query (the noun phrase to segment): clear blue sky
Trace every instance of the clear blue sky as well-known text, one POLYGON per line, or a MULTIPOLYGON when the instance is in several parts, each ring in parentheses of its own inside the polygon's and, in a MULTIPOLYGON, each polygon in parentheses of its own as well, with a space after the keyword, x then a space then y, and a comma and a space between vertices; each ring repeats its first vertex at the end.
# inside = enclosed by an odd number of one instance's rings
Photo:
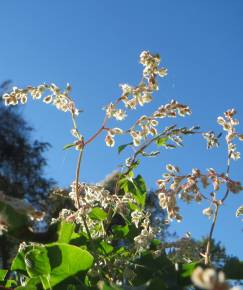
MULTIPOLYGON (((89 135, 97 129, 103 117, 102 107, 114 99, 120 92, 118 84, 126 82, 136 84, 140 77, 141 67, 138 63, 138 56, 142 50, 149 50, 160 54, 164 65, 168 67, 169 76, 160 82, 160 90, 153 105, 147 107, 135 114, 148 113, 154 108, 169 101, 173 98, 191 106, 193 113, 192 117, 181 121, 181 125, 200 124, 204 130, 220 130, 215 121, 217 117, 228 108, 235 107, 238 111, 238 118, 243 121, 243 2, 239 0, 230 1, 160 0, 129 0, 115 1, 110 0, 66 1, 62 0, 20 1, 5 0, 0 2, 0 30, 1 34, 0 57, 0 80, 10 79, 19 87, 31 84, 37 85, 43 82, 53 82, 62 87, 69 81, 73 87, 73 95, 79 106, 86 111, 80 116, 79 125, 85 136, 89 135)), ((20 109, 25 117, 35 129, 34 137, 51 143, 53 147, 47 154, 49 165, 46 171, 47 175, 56 179, 61 186, 68 186, 74 178, 74 172, 76 153, 62 151, 62 146, 73 140, 69 133, 71 123, 67 115, 41 104, 30 104, 20 109)), ((156 160, 143 161, 141 171, 147 181, 149 187, 154 188, 156 180, 164 170, 165 164, 169 162, 181 166, 185 173, 195 166, 203 170, 212 167, 220 171, 225 168, 225 147, 210 152, 205 149, 205 143, 199 138, 192 137, 193 141, 186 141, 185 147, 174 151, 166 151, 156 160)), ((91 182, 100 181, 125 159, 125 155, 118 156, 115 149, 108 149, 101 138, 87 150, 81 172, 82 179, 91 182)), ((242 195, 230 196, 220 214, 218 227, 215 232, 216 239, 221 240, 231 254, 239 255, 243 259, 242 234, 243 224, 235 216, 235 209, 243 201, 242 195)), ((173 227, 181 236, 188 230, 195 238, 207 234, 210 224, 208 220, 200 215, 203 206, 188 207, 183 205, 182 210, 185 216, 185 222, 178 225, 173 223, 173 227)), ((233 178, 243 180, 243 160, 233 164, 233 178)), ((238 126, 243 133, 243 125, 238 126)), ((243 152, 243 143, 240 148, 243 152)))

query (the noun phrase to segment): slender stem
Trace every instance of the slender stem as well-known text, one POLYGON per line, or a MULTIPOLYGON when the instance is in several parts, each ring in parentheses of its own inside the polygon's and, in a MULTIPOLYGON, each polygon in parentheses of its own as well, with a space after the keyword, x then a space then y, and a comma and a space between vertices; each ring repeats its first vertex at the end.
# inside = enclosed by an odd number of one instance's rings
POLYGON ((106 124, 108 120, 108 119, 107 115, 106 115, 103 122, 101 127, 97 130, 97 132, 92 135, 88 140, 84 142, 84 146, 85 146, 93 141, 102 131, 106 129, 105 126, 106 128, 106 124))
POLYGON ((76 131, 79 138, 83 138, 82 137, 77 127, 76 118, 73 112, 72 114, 71 117, 72 115, 72 120, 74 128, 76 131))
POLYGON ((85 146, 90 143, 104 130, 104 126, 102 126, 98 131, 87 140, 84 144, 85 146))
POLYGON ((227 189, 224 196, 221 200, 222 203, 225 201, 228 196, 230 191, 228 190, 230 189, 227 189))
MULTIPOLYGON (((212 224, 211 227, 207 243, 205 257, 205 265, 209 265, 210 263, 210 257, 211 243, 212 237, 216 223, 218 215, 220 205, 222 205, 227 198, 229 194, 230 191, 228 187, 222 199, 218 201, 215 202, 216 208, 214 216, 214 219, 212 224)), ((229 177, 230 170, 231 152, 229 152, 227 158, 226 176, 228 179, 229 177)))
POLYGON ((230 168, 230 164, 231 152, 228 156, 227 161, 226 175, 228 178, 229 176, 230 168))
MULTIPOLYGON (((226 176, 227 177, 229 177, 230 167, 230 163, 231 153, 229 153, 228 156, 227 161, 226 176)), ((224 200, 225 201, 228 196, 230 191, 229 192, 229 188, 228 188, 225 193, 225 194, 221 200, 223 204, 224 200)))
POLYGON ((205 259, 205 265, 209 265, 211 261, 210 260, 211 243, 212 238, 216 223, 218 215, 219 208, 220 204, 218 203, 216 203, 216 209, 214 215, 213 223, 212 223, 208 239, 206 248, 205 259))
MULTIPOLYGON (((83 154, 83 147, 80 151, 79 155, 78 160, 76 171, 76 198, 77 208, 79 209, 81 207, 79 197, 78 187, 79 183, 80 170, 81 162, 83 154)), ((90 240, 92 240, 91 234, 88 227, 85 216, 83 215, 82 214, 82 218, 84 225, 85 228, 90 240)))
MULTIPOLYGON (((103 121, 102 125, 97 131, 97 132, 92 135, 88 140, 84 142, 84 146, 85 146, 90 143, 101 133, 102 133, 103 130, 107 130, 106 125, 108 120, 108 116, 106 115, 103 121)), ((121 100, 122 98, 120 97, 115 101, 114 106, 117 106, 121 100)))
POLYGON ((90 240, 92 241, 92 237, 88 227, 86 219, 84 215, 82 215, 82 220, 86 231, 90 240))
POLYGON ((77 208, 79 209, 80 207, 79 194, 78 190, 79 184, 80 168, 81 162, 83 155, 83 148, 82 148, 79 153, 78 162, 77 161, 76 176, 75 183, 76 189, 75 187, 76 195, 76 200, 77 208))

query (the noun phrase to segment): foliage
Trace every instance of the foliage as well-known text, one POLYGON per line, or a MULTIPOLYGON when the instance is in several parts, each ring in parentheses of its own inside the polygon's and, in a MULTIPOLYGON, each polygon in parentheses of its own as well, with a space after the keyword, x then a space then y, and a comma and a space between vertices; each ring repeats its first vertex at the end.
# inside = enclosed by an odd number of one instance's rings
MULTIPOLYGON (((76 177, 72 184, 70 192, 60 191, 56 194, 64 195, 73 205, 62 208, 58 216, 52 219, 52 223, 56 225, 56 235, 50 243, 22 243, 8 273, 3 271, 1 284, 10 285, 9 277, 16 277, 14 284, 18 285, 17 289, 95 289, 99 290, 132 289, 142 290, 182 289, 193 284, 201 288, 214 290, 219 289, 230 289, 230 284, 226 281, 222 270, 226 273, 228 279, 242 280, 242 262, 236 259, 225 259, 223 265, 215 253, 225 254, 223 249, 213 242, 213 235, 220 209, 230 195, 239 193, 243 188, 240 182, 232 180, 230 173, 231 161, 239 159, 241 154, 237 151, 235 140, 242 141, 243 137, 235 128, 238 122, 235 118, 236 111, 232 109, 228 110, 223 117, 218 117, 218 123, 226 131, 227 159, 226 171, 222 174, 211 168, 205 173, 198 169, 192 169, 191 173, 183 174, 178 166, 168 164, 162 178, 157 180, 158 188, 151 199, 145 179, 137 172, 143 158, 157 157, 163 149, 174 149, 183 144, 183 138, 200 133, 206 141, 208 149, 219 146, 219 136, 212 132, 201 132, 197 126, 188 127, 180 127, 174 124, 162 129, 159 120, 165 118, 184 117, 192 113, 188 106, 173 100, 169 103, 161 106, 150 115, 143 115, 128 128, 124 129, 117 127, 112 128, 108 126, 110 118, 121 121, 127 117, 129 112, 152 101, 154 92, 158 91, 158 77, 165 77, 168 70, 160 66, 160 57, 145 51, 140 54, 140 62, 143 66, 142 78, 138 85, 132 86, 125 84, 121 85, 122 95, 105 107, 105 116, 100 128, 89 138, 84 137, 79 130, 77 124, 78 109, 70 94, 72 89, 69 83, 63 91, 54 84, 42 84, 36 87, 30 86, 23 89, 15 88, 3 96, 6 106, 13 106, 19 103, 25 104, 31 96, 35 100, 42 99, 45 103, 54 105, 58 109, 71 115, 73 126, 71 132, 75 140, 63 148, 70 151, 75 148, 78 152, 76 177), (210 204, 202 213, 212 219, 209 235, 200 245, 200 256, 194 255, 181 246, 182 252, 192 259, 183 262, 183 255, 177 251, 167 253, 169 247, 161 237, 161 222, 154 222, 157 216, 153 210, 153 198, 157 198, 157 205, 167 214, 167 220, 163 219, 162 223, 174 220, 181 221, 182 218, 178 204, 179 199, 187 203, 204 201, 210 204), (105 142, 107 146, 114 147, 117 136, 127 134, 128 142, 118 147, 118 153, 122 154, 132 148, 132 155, 126 159, 121 169, 108 184, 90 184, 80 181, 80 166, 88 145, 104 132, 106 133, 105 142), (213 186, 213 192, 209 186, 213 186)), ((200 243, 190 240, 193 248, 200 243)))

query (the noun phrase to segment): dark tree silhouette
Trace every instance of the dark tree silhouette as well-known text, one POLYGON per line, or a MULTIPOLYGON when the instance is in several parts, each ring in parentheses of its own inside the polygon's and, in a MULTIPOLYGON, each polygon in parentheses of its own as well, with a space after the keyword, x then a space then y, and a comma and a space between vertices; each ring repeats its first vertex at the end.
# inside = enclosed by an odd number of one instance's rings
MULTIPOLYGON (((50 146, 48 143, 31 140, 31 134, 32 128, 28 125, 19 112, 17 108, 5 107, 2 101, 2 96, 8 89, 11 82, 9 81, 5 81, 0 86, 0 191, 5 195, 21 199, 25 198, 35 207, 44 210, 44 205, 43 201, 48 197, 49 192, 55 183, 52 179, 48 179, 44 177, 43 170, 47 163, 43 154, 50 146)), ((6 268, 8 261, 16 246, 16 240, 12 237, 5 233, 0 236, 0 259, 4 268, 6 268)), ((0 200, 0 224, 6 222, 6 211, 8 207, 0 200)), ((23 234, 29 228, 23 228, 23 234)))
MULTIPOLYGON (((32 141, 30 134, 32 129, 26 122, 16 108, 5 107, 2 101, 0 107, 0 184, 0 188, 5 194, 20 198, 26 197, 30 201, 38 204, 41 199, 47 197, 49 189, 55 184, 52 179, 46 179, 43 175, 43 170, 47 163, 43 155, 43 154, 50 146, 50 144, 36 140, 32 141)), ((5 81, 0 87, 0 96, 6 91, 10 81, 5 81)))

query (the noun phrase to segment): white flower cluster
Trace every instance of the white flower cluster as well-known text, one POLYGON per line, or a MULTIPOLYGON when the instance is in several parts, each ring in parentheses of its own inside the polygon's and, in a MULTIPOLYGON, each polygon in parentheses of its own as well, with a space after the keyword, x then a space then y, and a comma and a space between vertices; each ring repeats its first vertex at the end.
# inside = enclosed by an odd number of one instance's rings
POLYGON ((177 114, 182 117, 184 117, 187 115, 191 115, 192 113, 190 108, 189 107, 189 106, 181 104, 174 100, 171 101, 171 102, 165 105, 161 106, 154 112, 153 117, 158 118, 172 117, 176 117, 177 114))
POLYGON ((155 233, 154 229, 150 226, 150 218, 149 220, 150 215, 149 213, 145 213, 147 214, 137 211, 136 211, 132 213, 132 221, 135 225, 137 228, 139 223, 141 223, 141 225, 142 229, 140 234, 134 238, 135 246, 138 251, 141 251, 148 248, 149 247, 151 242, 155 237, 155 233))
MULTIPOLYGON (((127 203, 136 203, 134 199, 130 193, 127 193, 121 197, 115 194, 113 194, 107 190, 102 186, 98 184, 97 185, 93 185, 85 183, 79 183, 78 188, 79 203, 80 205, 79 212, 86 214, 94 207, 100 207, 106 210, 108 207, 112 207, 114 211, 122 214, 126 213, 128 208, 127 203), (83 208, 83 213, 81 212, 83 208)), ((77 204, 76 195, 76 182, 74 181, 71 186, 72 191, 69 194, 70 198, 74 201, 76 207, 78 208, 77 204)))
POLYGON ((42 84, 36 87, 29 86, 23 89, 18 88, 14 86, 12 92, 4 94, 3 98, 5 102, 5 105, 17 105, 19 102, 23 104, 27 102, 29 94, 35 100, 41 99, 43 96, 43 102, 48 104, 52 104, 56 106, 56 108, 64 112, 70 111, 74 115, 78 115, 79 113, 78 109, 75 106, 75 104, 69 95, 71 87, 68 83, 66 88, 62 93, 61 89, 54 84, 42 84))
MULTIPOLYGON (((123 120, 127 115, 126 111, 116 107, 121 101, 127 109, 136 109, 138 105, 141 106, 152 101, 152 93, 158 89, 157 76, 163 77, 167 75, 167 69, 163 68, 159 68, 160 58, 158 55, 153 55, 147 51, 143 51, 140 56, 140 62, 144 67, 142 80, 139 85, 134 87, 127 84, 121 84, 122 93, 115 103, 111 103, 105 108, 106 112, 106 118, 114 117, 117 120, 123 120)), ((142 115, 126 132, 119 128, 114 128, 119 130, 107 129, 107 134, 105 141, 107 146, 112 147, 115 145, 115 135, 126 133, 129 133, 133 141, 133 146, 140 146, 143 140, 145 140, 149 135, 153 136, 157 136, 157 127, 159 123, 156 119, 159 119, 167 117, 176 117, 176 115, 183 116, 190 115, 191 111, 188 106, 181 104, 174 100, 170 101, 172 102, 159 107, 151 116, 142 115)), ((178 144, 182 142, 179 136, 174 136, 174 140, 172 140, 178 144)))
POLYGON ((212 268, 208 268, 204 269, 201 267, 197 267, 193 272, 191 278, 192 281, 194 285, 202 289, 209 290, 240 290, 243 288, 237 286, 232 288, 225 282, 225 276, 223 272, 222 271, 218 272, 214 269, 212 268))
POLYGON ((158 122, 155 118, 146 116, 147 115, 144 115, 140 117, 135 123, 128 131, 131 137, 132 137, 133 143, 134 146, 138 146, 141 144, 142 140, 147 138, 150 135, 154 136, 157 135, 157 131, 156 126, 158 126, 158 122))
POLYGON ((174 192, 172 191, 168 191, 166 192, 159 192, 158 197, 159 201, 159 205, 160 205, 162 209, 166 209, 168 216, 169 220, 175 219, 179 222, 183 219, 179 213, 179 208, 177 205, 176 196, 174 192))
POLYGON ((161 179, 157 180, 157 184, 159 188, 158 197, 159 201, 159 205, 160 205, 162 209, 166 209, 168 215, 168 219, 170 220, 175 219, 179 222, 183 219, 179 213, 179 208, 177 205, 176 194, 178 193, 176 190, 181 180, 182 179, 176 178, 175 173, 179 173, 179 168, 174 166, 170 164, 169 163, 166 167, 166 168, 168 172, 163 175, 164 179, 161 179), (172 177, 173 179, 174 177, 174 181, 171 185, 169 190, 166 188, 166 184, 170 182, 172 177))
POLYGON ((157 54, 154 55, 147 51, 143 51, 140 55, 140 63, 144 66, 143 73, 143 77, 147 79, 148 80, 149 86, 152 90, 156 90, 158 89, 158 85, 156 81, 156 76, 158 75, 161 77, 163 77, 167 75, 167 69, 165 68, 159 68, 160 60, 160 56, 157 54))
POLYGON ((131 214, 131 219, 132 223, 134 223, 137 229, 138 227, 142 220, 143 220, 143 224, 147 224, 149 222, 149 218, 150 214, 148 213, 149 212, 145 213, 142 211, 138 210, 134 210, 131 214))
MULTIPOLYGON (((154 136, 158 135, 158 131, 156 127, 160 124, 159 123, 156 119, 168 117, 176 117, 177 113, 181 116, 183 116, 191 114, 191 111, 189 107, 172 100, 170 103, 160 107, 150 116, 142 115, 128 131, 133 140, 133 145, 138 147, 141 143, 143 139, 144 141, 149 135, 154 136)), ((181 138, 178 136, 174 136, 170 138, 175 142, 178 143, 182 142, 181 138)), ((180 133, 179 130, 178 133, 180 133)))
POLYGON ((106 109, 106 116, 109 118, 113 117, 117 120, 121 121, 125 119, 127 115, 125 111, 121 109, 117 109, 115 104, 111 103, 110 104, 106 106, 105 111, 106 109))
MULTIPOLYGON (((112 208, 113 212, 123 215, 127 215, 129 210, 128 203, 136 204, 136 202, 130 193, 127 193, 120 197, 116 194, 112 194, 102 186, 98 184, 96 185, 92 185, 85 183, 78 183, 77 191, 79 200, 79 204, 77 204, 76 187, 76 182, 74 181, 71 185, 71 191, 69 194, 69 196, 73 201, 77 210, 75 211, 67 209, 62 209, 57 219, 52 219, 52 224, 60 220, 64 220, 68 222, 74 222, 83 225, 83 230, 86 231, 86 227, 84 223, 84 216, 91 235, 93 239, 104 235, 104 231, 103 227, 98 220, 94 220, 89 217, 89 213, 91 212, 93 208, 98 208, 102 209, 107 212, 108 208, 112 208)), ((145 215, 144 218, 145 221, 145 215)))
POLYGON ((123 103, 124 103, 125 107, 132 110, 136 109, 138 105, 143 106, 147 103, 150 103, 152 100, 152 90, 149 89, 145 83, 141 83, 136 87, 132 87, 127 84, 124 84, 120 85, 122 90, 122 95, 120 98, 123 103))
POLYGON ((207 143, 207 149, 212 149, 210 148, 218 147, 219 145, 218 137, 216 136, 214 132, 210 131, 211 132, 207 132, 202 134, 204 139, 206 139, 207 143))
MULTIPOLYGON (((174 219, 180 221, 181 217, 179 213, 179 208, 177 205, 177 196, 185 202, 188 203, 194 200, 199 203, 205 196, 201 193, 201 189, 200 184, 201 183, 203 188, 207 188, 211 183, 214 191, 214 195, 216 194, 215 192, 219 191, 221 185, 225 184, 229 190, 234 193, 239 193, 243 188, 240 182, 234 181, 227 177, 223 174, 219 174, 212 168, 208 169, 208 174, 202 174, 199 169, 192 169, 191 174, 185 175, 178 175, 179 171, 179 168, 169 164, 166 166, 167 172, 163 175, 163 179, 156 180, 159 188, 158 195, 159 203, 162 208, 167 210, 169 220, 174 219)), ((210 207, 203 210, 203 214, 209 217, 213 216, 213 211, 211 207, 210 207)))
MULTIPOLYGON (((146 51, 143 51, 140 56, 140 62, 144 67, 143 74, 143 78, 139 85, 133 87, 127 84, 122 84, 120 85, 122 93, 115 103, 111 103, 105 107, 106 112, 106 116, 108 119, 112 117, 120 121, 125 119, 127 115, 126 111, 120 108, 117 108, 117 105, 121 102, 124 104, 125 108, 133 110, 137 108, 138 105, 143 106, 143 105, 152 101, 152 95, 153 91, 158 90, 158 86, 156 78, 158 76, 163 77, 167 74, 167 70, 164 68, 159 68, 160 59, 158 55, 153 55, 146 51)), ((112 132, 112 130, 108 130, 108 133, 105 139, 106 145, 110 147, 113 147, 115 143, 114 139, 114 135, 121 134, 120 132, 112 132)), ((149 121, 147 125, 142 127, 147 130, 149 129, 150 133, 155 134, 155 129, 150 128, 157 126, 157 121, 153 120, 147 120, 149 121)), ((134 145, 137 146, 141 143, 139 141, 142 137, 134 131, 130 130, 134 141, 134 145)), ((145 130, 144 130, 143 134, 145 135, 145 130)))
POLYGON ((228 154, 229 158, 236 160, 240 158, 240 152, 238 152, 236 146, 232 141, 236 138, 237 138, 241 141, 243 141, 243 134, 240 134, 236 132, 235 126, 239 125, 239 121, 238 120, 233 118, 236 113, 236 110, 234 109, 230 109, 224 113, 225 118, 224 118, 220 116, 217 120, 218 124, 220 124, 227 133, 226 137, 226 141, 228 145, 228 154))
MULTIPOLYGON (((108 190, 106 190, 101 186, 97 184, 98 185, 92 185, 85 183, 78 183, 78 191, 79 201, 82 206, 87 205, 91 207, 98 205, 98 204, 105 208, 111 203, 111 196, 112 196, 108 190)), ((71 191, 69 194, 70 198, 75 202, 75 206, 77 207, 76 200, 76 181, 74 181, 71 185, 71 191)))

